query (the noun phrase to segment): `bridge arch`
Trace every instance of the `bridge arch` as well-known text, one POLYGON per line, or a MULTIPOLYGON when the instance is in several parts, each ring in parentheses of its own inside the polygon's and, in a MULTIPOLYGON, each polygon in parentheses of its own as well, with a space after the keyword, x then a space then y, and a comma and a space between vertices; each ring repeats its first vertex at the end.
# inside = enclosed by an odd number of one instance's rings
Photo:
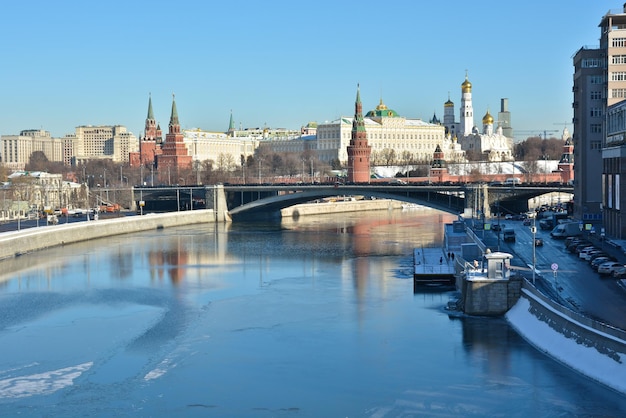
MULTIPOLYGON (((330 187, 316 187, 300 190, 294 190, 284 194, 276 194, 249 201, 229 209, 229 213, 233 220, 254 216, 260 213, 276 213, 285 208, 299 204, 312 202, 319 199, 340 196, 362 196, 368 198, 387 199, 418 204, 446 212, 456 214, 463 212, 464 206, 463 195, 457 191, 444 194, 435 190, 409 190, 402 188, 374 186, 367 187, 359 186, 330 187)), ((258 193, 258 191, 250 191, 249 193, 258 193)))

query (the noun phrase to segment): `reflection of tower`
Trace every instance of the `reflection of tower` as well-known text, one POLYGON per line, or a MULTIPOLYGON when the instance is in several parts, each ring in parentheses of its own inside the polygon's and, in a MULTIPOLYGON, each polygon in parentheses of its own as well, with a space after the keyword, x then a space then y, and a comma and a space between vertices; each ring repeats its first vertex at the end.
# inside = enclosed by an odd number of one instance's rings
POLYGON ((355 103, 355 115, 353 121, 350 144, 347 148, 348 160, 347 181, 355 183, 364 183, 369 182, 370 176, 370 162, 371 148, 368 144, 364 121, 360 96, 360 88, 357 86, 357 95, 355 103))
POLYGON ((167 272, 170 280, 173 284, 177 284, 183 280, 185 275, 185 271, 189 261, 189 254, 182 243, 177 240, 175 246, 170 248, 156 248, 149 252, 148 258, 152 271, 156 271, 159 280, 163 279, 163 273, 167 272))
POLYGON ((466 136, 471 134, 474 125, 473 116, 472 93, 472 85, 469 81, 466 73, 465 81, 461 84, 462 90, 462 95, 460 111, 460 117, 459 136, 466 136))

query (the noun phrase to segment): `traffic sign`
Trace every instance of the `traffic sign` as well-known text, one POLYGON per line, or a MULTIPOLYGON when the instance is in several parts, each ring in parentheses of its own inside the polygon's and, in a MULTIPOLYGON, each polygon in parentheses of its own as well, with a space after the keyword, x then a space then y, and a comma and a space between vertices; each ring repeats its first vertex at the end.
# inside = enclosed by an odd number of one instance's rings
POLYGON ((555 273, 558 269, 558 264, 556 263, 552 263, 551 266, 551 268, 555 273))

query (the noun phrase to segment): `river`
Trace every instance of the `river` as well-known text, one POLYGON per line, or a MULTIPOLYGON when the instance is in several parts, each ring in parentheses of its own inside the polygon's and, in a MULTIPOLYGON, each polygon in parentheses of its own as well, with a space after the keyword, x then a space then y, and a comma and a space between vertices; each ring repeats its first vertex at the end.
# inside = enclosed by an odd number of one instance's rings
POLYGON ((412 293, 412 248, 442 243, 443 223, 452 221, 454 216, 430 210, 397 210, 320 216, 272 222, 199 225, 146 232, 49 249, 0 262, 0 416, 94 416, 329 417, 506 417, 626 416, 626 398, 558 364, 526 343, 503 319, 485 318, 453 319, 443 309, 454 292, 412 293))

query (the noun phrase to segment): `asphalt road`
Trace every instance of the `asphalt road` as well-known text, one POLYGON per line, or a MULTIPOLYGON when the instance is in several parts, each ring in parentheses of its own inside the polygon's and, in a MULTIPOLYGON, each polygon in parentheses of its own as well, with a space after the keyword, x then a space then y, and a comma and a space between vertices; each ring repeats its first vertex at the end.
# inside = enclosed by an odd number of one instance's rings
MULTIPOLYGON (((544 245, 534 249, 536 262, 535 279, 536 286, 547 295, 573 310, 618 328, 626 330, 626 289, 621 283, 610 276, 601 276, 591 268, 588 262, 567 251, 563 240, 551 239, 549 232, 537 228, 536 237, 543 239, 544 245), (555 263, 558 267, 555 272, 552 267, 555 263)), ((525 227, 521 221, 501 220, 500 223, 516 230, 516 243, 504 242, 500 239, 500 250, 515 255, 512 265, 520 267, 524 276, 532 280, 533 250, 533 239, 529 225, 525 227)), ((596 245, 626 264, 626 255, 618 249, 599 240, 594 240, 596 245)), ((493 249, 497 249, 498 243, 497 233, 493 231, 485 231, 485 244, 493 249)))

